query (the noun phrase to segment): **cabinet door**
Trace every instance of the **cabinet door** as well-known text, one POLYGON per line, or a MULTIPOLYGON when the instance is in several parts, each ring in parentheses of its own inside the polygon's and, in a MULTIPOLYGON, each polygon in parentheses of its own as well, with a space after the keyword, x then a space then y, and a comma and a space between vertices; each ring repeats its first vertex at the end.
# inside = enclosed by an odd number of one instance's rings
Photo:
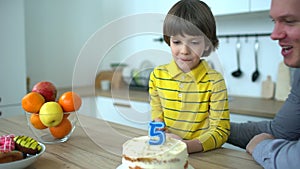
MULTIPOLYGON (((25 60, 24 62, 20 61, 16 61, 18 57, 11 57, 7 56, 2 57, 1 55, 0 60, 1 65, 0 68, 1 85, 0 90, 0 105, 10 105, 20 103, 23 97, 26 93, 26 85, 25 70, 25 66, 20 64, 25 64, 25 60)), ((0 52, 2 51, 0 46, 0 52)))
POLYGON ((147 130, 148 128, 148 123, 149 123, 151 119, 150 114, 150 107, 149 103, 143 102, 132 101, 120 99, 115 99, 104 97, 97 97, 97 118, 100 118, 109 121, 129 126, 141 129, 143 129, 147 130))
POLYGON ((271 0, 250 0, 251 4, 250 2, 250 11, 253 12, 259 11, 270 10, 271 2, 271 0))
POLYGON ((250 11, 249 0, 221 0, 202 0, 209 5, 214 15, 221 15, 232 14, 249 12, 250 11))
POLYGON ((20 103, 22 98, 26 92, 26 85, 25 52, 25 40, 24 17, 24 10, 23 1, 15 0, 0 0, 0 20, 1 24, 0 33, 0 71, 0 82, 1 80, 0 89, 0 105, 8 105, 13 104, 20 103))
MULTIPOLYGON (((19 106, 14 106, 0 107, 0 118, 5 118, 14 116, 19 115, 21 115, 25 113, 21 106, 21 105, 19 106)), ((25 117, 24 115, 24 120, 26 120, 25 117)))
POLYGON ((95 97, 82 97, 82 104, 79 110, 78 111, 79 114, 81 114, 89 116, 95 117, 97 116, 96 99, 95 97))

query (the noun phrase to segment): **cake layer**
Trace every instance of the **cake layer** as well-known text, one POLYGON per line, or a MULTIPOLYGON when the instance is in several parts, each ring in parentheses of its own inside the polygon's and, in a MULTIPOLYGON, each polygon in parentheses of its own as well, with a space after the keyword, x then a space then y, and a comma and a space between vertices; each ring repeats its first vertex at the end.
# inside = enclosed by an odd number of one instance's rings
POLYGON ((183 169, 187 168, 188 164, 188 156, 186 144, 179 140, 171 138, 166 138, 165 144, 159 145, 149 145, 149 136, 142 136, 140 137, 133 138, 124 143, 123 148, 123 153, 122 164, 129 167, 127 168, 138 169, 183 169))

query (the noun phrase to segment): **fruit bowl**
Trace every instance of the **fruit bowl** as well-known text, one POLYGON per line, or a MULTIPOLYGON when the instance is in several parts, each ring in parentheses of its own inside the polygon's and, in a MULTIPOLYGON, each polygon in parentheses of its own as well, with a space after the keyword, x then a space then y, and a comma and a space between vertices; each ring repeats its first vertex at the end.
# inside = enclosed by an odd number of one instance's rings
POLYGON ((27 93, 22 99, 21 103, 22 107, 25 112, 28 125, 36 137, 40 142, 50 144, 59 143, 67 141, 74 131, 77 120, 77 116, 76 112, 80 109, 82 102, 81 97, 76 92, 70 91, 65 92, 59 96, 57 100, 57 91, 56 86, 52 83, 48 81, 42 81, 37 83, 33 86, 32 90, 27 93))
POLYGON ((45 114, 41 115, 37 113, 33 113, 25 112, 26 117, 28 125, 31 130, 34 134, 40 143, 41 142, 47 144, 52 144, 66 142, 70 137, 74 131, 77 121, 77 113, 75 112, 63 112, 63 116, 61 120, 54 118, 53 120, 53 114, 45 114), (45 121, 46 121, 48 120, 49 125, 44 125, 45 121), (41 123, 42 119, 44 123, 41 123))

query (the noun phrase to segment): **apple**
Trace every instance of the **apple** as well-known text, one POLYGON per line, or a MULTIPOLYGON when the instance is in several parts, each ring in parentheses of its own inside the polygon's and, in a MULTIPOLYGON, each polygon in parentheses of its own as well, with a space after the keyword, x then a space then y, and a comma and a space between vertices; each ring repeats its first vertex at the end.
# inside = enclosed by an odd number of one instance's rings
POLYGON ((33 87, 32 92, 36 92, 41 94, 45 99, 46 102, 53 101, 55 101, 57 94, 57 90, 53 83, 52 83, 48 81, 43 81, 36 83, 33 87))
POLYGON ((40 120, 44 125, 48 127, 52 127, 56 126, 60 124, 63 118, 63 110, 61 106, 56 102, 51 101, 43 104, 41 108, 39 113, 40 119, 40 120))

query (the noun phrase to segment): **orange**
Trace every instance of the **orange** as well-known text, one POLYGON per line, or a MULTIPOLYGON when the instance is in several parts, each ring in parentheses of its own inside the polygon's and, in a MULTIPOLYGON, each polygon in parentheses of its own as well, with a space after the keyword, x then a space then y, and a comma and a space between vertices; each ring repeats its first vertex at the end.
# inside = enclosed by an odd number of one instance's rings
POLYGON ((69 119, 65 118, 64 117, 62 121, 58 126, 52 127, 49 128, 50 132, 54 138, 60 139, 68 135, 72 129, 72 125, 69 119))
POLYGON ((41 107, 45 102, 45 101, 44 97, 40 94, 36 92, 31 92, 27 94, 22 98, 22 105, 23 109, 27 112, 34 113, 38 113, 41 107))
POLYGON ((30 119, 30 121, 32 125, 33 126, 37 129, 44 129, 48 127, 46 126, 41 122, 38 114, 31 114, 30 119))
POLYGON ((60 96, 60 97, 58 101, 58 102, 62 107, 65 113, 66 112, 71 112, 75 111, 79 109, 82 103, 81 97, 76 93, 71 91, 69 91, 64 93, 60 96))
POLYGON ((70 114, 69 112, 64 112, 63 118, 68 118, 70 114))

